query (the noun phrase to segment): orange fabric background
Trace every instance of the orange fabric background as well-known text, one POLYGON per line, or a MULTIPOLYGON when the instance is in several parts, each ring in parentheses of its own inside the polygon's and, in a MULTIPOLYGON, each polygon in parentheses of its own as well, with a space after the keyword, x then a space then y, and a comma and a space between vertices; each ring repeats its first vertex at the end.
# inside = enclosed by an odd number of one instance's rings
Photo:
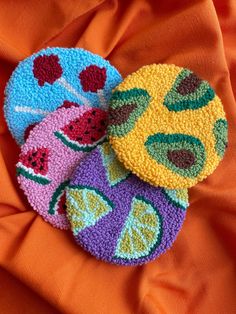
POLYGON ((155 0, 111 1, 95 0, 39 0, 27 1, 1 0, 0 5, 0 95, 2 108, 4 87, 11 73, 19 61, 40 49, 48 46, 83 47, 109 59, 120 71, 124 76, 146 64, 157 63, 172 63, 192 69, 205 79, 209 80, 223 101, 229 122, 229 148, 223 161, 211 177, 190 190, 190 206, 184 226, 172 249, 156 261, 141 267, 120 267, 99 262, 75 245, 69 233, 54 229, 31 210, 17 185, 15 175, 15 165, 19 150, 8 132, 1 108, 0 121, 0 314, 9 314, 68 313, 75 314, 113 314, 202 313, 230 314, 236 312, 236 276, 235 271, 236 237, 235 223, 236 209, 236 106, 234 97, 236 93, 236 2, 232 0, 155 0))

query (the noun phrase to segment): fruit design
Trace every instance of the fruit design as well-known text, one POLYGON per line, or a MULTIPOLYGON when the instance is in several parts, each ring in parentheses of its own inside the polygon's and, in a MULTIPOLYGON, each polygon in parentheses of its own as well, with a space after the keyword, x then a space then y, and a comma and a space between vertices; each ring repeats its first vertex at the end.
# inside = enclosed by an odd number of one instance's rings
POLYGON ((203 180, 214 171, 223 157, 227 143, 227 124, 224 109, 221 101, 207 82, 199 78, 192 71, 170 64, 153 64, 141 68, 127 77, 113 92, 110 104, 111 109, 109 114, 108 135, 109 140, 118 158, 125 166, 129 170, 150 184, 170 189, 179 189, 188 188, 203 180), (133 102, 127 95, 138 89, 147 94, 146 105, 137 96, 133 102), (128 106, 125 113, 115 111, 113 119, 113 111, 124 107, 128 106), (135 116, 134 111, 141 109, 142 115, 135 116), (134 104, 136 109, 132 109, 134 104))
POLYGON ((52 84, 62 76, 63 71, 61 66, 59 62, 59 57, 56 55, 52 54, 50 55, 40 55, 34 59, 33 64, 33 72, 34 76, 38 81, 39 86, 43 86, 46 83, 52 84))
POLYGON ((5 98, 4 113, 10 130, 19 145, 24 144, 28 134, 27 127, 32 124, 41 122, 45 117, 61 107, 68 108, 72 106, 81 106, 86 105, 92 107, 106 109, 113 89, 121 82, 122 78, 118 71, 108 61, 101 57, 86 50, 78 48, 53 48, 49 47, 39 51, 20 62, 12 74, 5 91, 5 98))
POLYGON ((67 181, 61 183, 54 193, 51 200, 49 204, 49 208, 48 213, 52 215, 59 214, 59 215, 66 214, 66 188, 69 183, 68 179, 67 181))
POLYGON ((154 135, 149 136, 146 142, 145 141, 145 146, 150 156, 159 163, 165 166, 169 169, 185 177, 195 177, 199 174, 203 167, 205 162, 206 156, 204 147, 200 140, 194 137, 188 135, 180 134, 165 134, 159 133, 154 135))
POLYGON ((33 62, 33 72, 34 76, 38 81, 39 87, 43 87, 45 83, 51 84, 51 85, 55 83, 56 82, 61 85, 61 87, 65 88, 66 90, 78 99, 84 104, 86 105, 90 105, 90 103, 88 99, 84 96, 79 93, 62 75, 63 75, 63 69, 60 63, 60 60, 58 55, 52 54, 48 55, 44 54, 46 55, 40 55, 35 58, 33 62))
POLYGON ((105 110, 107 108, 107 104, 104 95, 103 91, 107 78, 107 72, 105 67, 101 68, 96 65, 89 65, 91 66, 87 66, 84 70, 79 73, 79 77, 83 90, 83 91, 88 92, 97 93, 97 94, 99 98, 101 107, 105 110))
POLYGON ((91 65, 87 67, 82 71, 80 72, 79 77, 82 87, 85 92, 92 92, 96 93, 99 90, 103 89, 106 81, 107 76, 106 75, 106 70, 105 68, 101 68, 95 65, 91 65))
POLYGON ((87 227, 95 225, 97 221, 107 214, 112 211, 113 205, 107 197, 102 193, 96 189, 90 187, 82 186, 70 186, 67 192, 67 200, 66 204, 67 208, 67 214, 70 221, 72 230, 75 235, 79 232, 87 227))
POLYGON ((169 90, 164 99, 164 105, 171 111, 176 111, 176 112, 189 109, 194 110, 205 106, 214 98, 215 94, 214 90, 210 86, 207 82, 202 80, 194 73, 187 69, 183 69, 179 74, 174 82, 173 87, 169 90))
POLYGON ((49 149, 47 148, 41 147, 43 148, 36 148, 29 150, 26 154, 22 153, 20 156, 19 161, 16 166, 17 168, 17 173, 18 175, 22 175, 28 179, 32 180, 39 184, 46 185, 50 183, 50 181, 47 176, 48 170, 49 153, 49 149))
POLYGON ((57 108, 66 108, 67 109, 73 107, 79 107, 80 105, 78 103, 72 102, 65 100, 61 106, 57 108))
POLYGON ((107 142, 100 146, 99 147, 103 161, 104 168, 106 169, 107 179, 111 187, 115 186, 115 185, 124 180, 130 175, 130 171, 124 168, 123 164, 120 163, 115 154, 113 150, 108 142, 107 142))
POLYGON ((93 255, 98 258, 112 263, 123 265, 139 265, 154 259, 167 250, 173 243, 185 217, 188 198, 187 190, 166 192, 161 188, 152 186, 131 173, 129 175, 125 168, 121 169, 122 165, 117 161, 116 163, 114 152, 109 143, 105 142, 90 152, 79 165, 71 179, 69 187, 67 191, 67 208, 68 216, 76 242, 93 255), (114 173, 119 174, 112 176, 109 170, 111 162, 114 173))
POLYGON ((215 122, 213 130, 213 133, 215 137, 215 149, 219 157, 220 155, 221 159, 223 157, 227 146, 228 140, 228 124, 226 120, 224 119, 220 119, 215 122))
POLYGON ((134 88, 123 92, 119 91, 115 91, 112 96, 110 103, 109 114, 109 133, 111 136, 114 135, 120 137, 125 135, 132 130, 138 118, 140 117, 147 107, 149 103, 150 97, 147 91, 142 89, 134 88))
POLYGON ((167 198, 172 204, 185 210, 187 209, 189 205, 188 198, 188 190, 186 189, 175 189, 177 190, 166 189, 162 188, 164 189, 162 190, 164 194, 167 198))
POLYGON ((94 148, 97 144, 102 142, 106 136, 107 120, 107 113, 103 110, 98 108, 94 108, 88 110, 80 117, 72 121, 61 129, 59 131, 55 132, 55 136, 60 140, 67 146, 76 151, 89 151, 94 148))
POLYGON ((151 254, 151 253, 155 248, 160 243, 162 235, 162 219, 158 211, 149 201, 142 197, 137 196, 133 200, 131 205, 131 209, 125 223, 120 236, 118 240, 117 246, 115 250, 115 258, 132 259, 137 259, 151 254))

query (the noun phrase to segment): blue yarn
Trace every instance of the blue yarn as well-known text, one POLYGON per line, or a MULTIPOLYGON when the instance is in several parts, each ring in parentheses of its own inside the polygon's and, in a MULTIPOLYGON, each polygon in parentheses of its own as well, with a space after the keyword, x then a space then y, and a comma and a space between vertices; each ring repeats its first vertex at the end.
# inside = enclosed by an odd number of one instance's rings
POLYGON ((29 125, 41 121, 45 116, 41 114, 36 114, 17 112, 13 109, 17 106, 26 106, 32 108, 51 112, 61 106, 65 100, 83 105, 78 99, 64 88, 57 82, 53 84, 46 83, 41 88, 38 84, 38 80, 33 76, 33 62, 36 57, 40 55, 49 55, 54 54, 58 55, 63 72, 63 77, 72 85, 75 90, 88 99, 93 107, 100 107, 98 96, 94 92, 83 92, 78 75, 84 69, 90 65, 96 65, 100 67, 105 67, 107 72, 107 78, 104 89, 104 95, 107 102, 110 98, 112 90, 121 82, 122 78, 118 71, 107 61, 101 57, 83 49, 73 48, 47 48, 36 53, 19 63, 12 75, 5 90, 5 99, 4 110, 5 116, 9 129, 19 145, 24 144, 24 132, 29 125))

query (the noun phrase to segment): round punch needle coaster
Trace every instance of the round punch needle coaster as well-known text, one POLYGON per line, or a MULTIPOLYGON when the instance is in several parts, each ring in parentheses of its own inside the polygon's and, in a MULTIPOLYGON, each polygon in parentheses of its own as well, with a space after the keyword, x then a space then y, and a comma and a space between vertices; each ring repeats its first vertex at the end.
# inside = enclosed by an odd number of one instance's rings
POLYGON ((5 92, 5 101, 4 110, 7 123, 12 134, 18 144, 22 145, 25 141, 30 130, 47 115, 63 105, 66 102, 75 103, 79 105, 84 105, 106 109, 110 98, 112 89, 121 82, 121 76, 117 70, 107 61, 101 57, 83 49, 73 48, 46 48, 32 55, 19 63, 12 75, 7 85, 5 92))
POLYGON ((109 143, 105 142, 89 153, 81 162, 75 172, 66 191, 67 216, 70 222, 73 234, 77 243, 98 259, 111 263, 122 265, 137 265, 149 262, 165 252, 173 243, 183 223, 188 205, 188 189, 172 190, 151 186, 126 170, 116 157, 114 152, 109 143))
POLYGON ((130 170, 142 179, 155 186, 160 186, 172 189, 191 187, 208 176, 214 171, 224 155, 227 144, 227 122, 221 101, 209 84, 188 69, 166 64, 155 64, 146 66, 128 76, 114 91, 110 101, 108 133, 110 142, 120 161, 130 170))
POLYGON ((65 189, 69 182, 70 177, 82 158, 99 143, 103 142, 106 136, 107 118, 107 111, 97 108, 93 108, 85 106, 80 107, 62 108, 49 115, 41 122, 31 130, 30 134, 26 142, 21 147, 21 152, 17 166, 17 175, 18 181, 33 209, 39 213, 44 219, 55 227, 63 229, 68 229, 69 225, 65 211, 66 207, 65 203, 66 199, 65 189))

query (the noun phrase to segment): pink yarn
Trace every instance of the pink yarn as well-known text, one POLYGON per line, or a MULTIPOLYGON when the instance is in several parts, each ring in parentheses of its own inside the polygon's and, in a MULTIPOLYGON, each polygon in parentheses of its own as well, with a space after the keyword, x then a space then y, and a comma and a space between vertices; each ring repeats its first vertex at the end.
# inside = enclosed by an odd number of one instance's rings
POLYGON ((76 151, 64 144, 60 139, 56 137, 54 133, 62 128, 71 121, 82 116, 86 111, 92 109, 85 106, 79 107, 72 107, 68 109, 64 108, 59 109, 48 116, 30 132, 30 134, 25 144, 21 148, 21 156, 34 149, 43 148, 50 148, 49 156, 47 177, 51 182, 48 184, 44 185, 27 178, 20 173, 18 177, 18 181, 20 185, 27 197, 29 202, 35 211, 37 211, 44 219, 55 227, 62 229, 69 229, 69 223, 65 214, 66 213, 61 214, 57 213, 53 214, 48 213, 50 201, 52 200, 53 195, 60 184, 70 179, 73 172, 78 165, 80 161, 86 154, 86 152, 80 151, 76 151))

